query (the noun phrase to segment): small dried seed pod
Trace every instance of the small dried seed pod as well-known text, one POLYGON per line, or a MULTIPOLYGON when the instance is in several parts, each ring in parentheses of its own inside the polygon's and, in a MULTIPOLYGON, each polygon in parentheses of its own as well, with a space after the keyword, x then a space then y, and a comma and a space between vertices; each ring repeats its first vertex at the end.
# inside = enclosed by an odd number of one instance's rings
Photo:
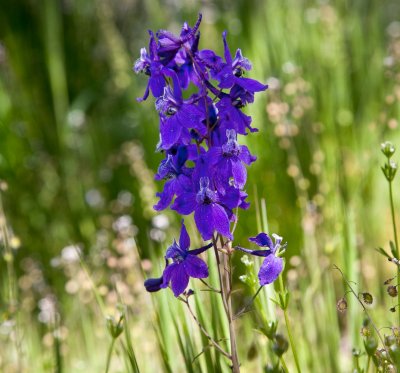
POLYGON ((364 337, 369 337, 371 334, 371 332, 369 328, 365 326, 363 326, 360 331, 360 334, 364 337))
POLYGON ((363 302, 368 305, 371 305, 373 302, 373 296, 369 293, 366 292, 362 293, 363 302))
POLYGON ((387 291, 389 295, 389 296, 394 297, 396 297, 398 295, 398 291, 396 286, 392 285, 391 285, 387 287, 387 291))
POLYGON ((346 299, 344 297, 340 299, 337 302, 336 306, 338 311, 343 313, 344 312, 347 310, 347 305, 348 307, 346 299))

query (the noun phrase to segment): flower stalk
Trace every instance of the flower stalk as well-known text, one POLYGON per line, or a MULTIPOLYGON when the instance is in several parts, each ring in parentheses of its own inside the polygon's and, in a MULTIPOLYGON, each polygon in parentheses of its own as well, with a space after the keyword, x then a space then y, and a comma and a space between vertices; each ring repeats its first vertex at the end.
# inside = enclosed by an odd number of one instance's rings
POLYGON ((296 368, 298 373, 301 373, 301 370, 298 356, 297 351, 292 334, 290 321, 288 316, 287 311, 289 300, 289 294, 284 286, 282 275, 280 275, 279 278, 280 291, 279 296, 280 300, 279 301, 280 306, 283 311, 284 315, 285 323, 289 339, 290 344, 295 362, 296 368))
MULTIPOLYGON (((392 184, 396 174, 397 170, 397 163, 391 159, 396 150, 393 144, 389 142, 384 142, 381 146, 382 153, 386 156, 387 161, 382 168, 382 170, 388 183, 389 191, 389 198, 391 213, 391 217, 394 237, 395 245, 395 252, 392 253, 396 259, 400 259, 399 254, 399 250, 397 230, 395 213, 394 204, 393 193, 393 189, 392 184)), ((397 277, 400 278, 400 268, 398 265, 397 270, 397 277)), ((397 298, 399 305, 400 303, 400 293, 398 293, 397 298)), ((400 326, 400 311, 398 314, 398 323, 400 326)))
MULTIPOLYGON (((227 309, 226 313, 229 326, 230 340, 231 351, 232 369, 233 373, 240 373, 240 366, 237 349, 236 335, 235 330, 233 313, 232 306, 232 269, 231 256, 233 252, 230 242, 224 245, 227 249, 227 254, 223 254, 224 260, 224 268, 225 282, 226 288, 224 292, 224 295, 226 299, 227 309)), ((222 243, 222 235, 221 238, 221 245, 222 243)))
POLYGON ((149 30, 150 38, 148 50, 141 48, 140 57, 134 64, 134 72, 148 75, 148 84, 141 101, 146 100, 151 93, 154 97, 160 121, 160 140, 156 149, 165 155, 158 168, 155 180, 165 180, 163 190, 157 194, 159 201, 153 208, 158 212, 169 207, 181 215, 193 215, 198 232, 204 241, 212 241, 199 248, 191 249, 191 241, 182 219, 179 242, 174 241, 167 249, 164 257, 166 266, 160 278, 148 278, 144 284, 148 292, 155 292, 169 287, 177 299, 185 303, 194 320, 216 349, 231 360, 233 373, 239 373, 240 369, 232 303, 233 284, 232 254, 238 249, 250 254, 265 257, 259 273, 260 287, 271 283, 277 279, 282 270, 283 260, 280 256, 284 250, 281 237, 273 235, 275 242, 264 232, 248 239, 266 250, 250 250, 240 247, 232 247, 233 234, 238 220, 238 208, 249 209, 245 187, 247 179, 247 169, 256 159, 245 145, 240 145, 239 137, 259 130, 251 126, 252 118, 242 111, 243 107, 254 102, 255 93, 265 91, 269 86, 250 78, 244 77, 245 72, 251 70, 252 65, 239 48, 233 55, 228 45, 226 31, 222 35, 224 51, 223 56, 218 56, 213 50, 199 50, 201 13, 193 27, 185 23, 180 34, 176 35, 162 29, 155 33, 149 30), (189 297, 195 295, 191 289, 187 290, 191 278, 200 280, 211 293, 220 294, 229 328, 230 340, 230 353, 225 352, 199 322, 189 304, 189 297), (198 255, 213 247, 218 274, 219 287, 210 286, 204 279, 209 275, 208 266, 198 255), (185 98, 189 85, 196 88, 189 98, 185 98))

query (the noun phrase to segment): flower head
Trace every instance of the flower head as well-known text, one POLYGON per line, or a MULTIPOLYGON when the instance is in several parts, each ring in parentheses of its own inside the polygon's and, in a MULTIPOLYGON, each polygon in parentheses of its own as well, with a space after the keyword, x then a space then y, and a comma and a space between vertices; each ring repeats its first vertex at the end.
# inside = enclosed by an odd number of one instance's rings
POLYGON ((215 231, 226 237, 232 239, 233 237, 230 231, 230 217, 233 216, 232 209, 238 206, 242 201, 239 189, 232 188, 229 190, 231 193, 223 195, 216 190, 214 181, 206 176, 202 176, 199 180, 194 191, 183 193, 176 198, 171 208, 184 215, 188 215, 194 212, 194 218, 198 229, 203 239, 207 240, 211 239, 215 231))
POLYGON ((204 278, 208 277, 208 269, 206 263, 196 256, 198 255, 211 247, 211 244, 202 247, 194 250, 189 250, 190 244, 190 239, 183 221, 180 234, 179 243, 174 240, 173 244, 169 246, 165 254, 166 266, 163 272, 162 277, 147 279, 145 283, 146 290, 150 292, 154 292, 166 287, 171 286, 172 291, 176 297, 183 293, 187 287, 190 277, 195 278, 204 278))
POLYGON ((266 247, 266 250, 251 250, 247 249, 237 246, 235 248, 242 251, 255 256, 265 257, 258 274, 259 281, 261 286, 269 284, 275 281, 279 276, 283 269, 283 259, 278 255, 282 254, 287 244, 281 246, 282 237, 272 233, 272 237, 274 238, 275 244, 267 233, 261 233, 256 236, 249 238, 249 241, 256 243, 260 247, 266 247))

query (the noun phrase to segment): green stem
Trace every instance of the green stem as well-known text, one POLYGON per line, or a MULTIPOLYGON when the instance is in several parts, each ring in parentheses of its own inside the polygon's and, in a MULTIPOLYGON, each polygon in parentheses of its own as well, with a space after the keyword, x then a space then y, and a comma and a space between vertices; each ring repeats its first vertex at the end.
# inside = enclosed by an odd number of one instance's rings
POLYGON ((232 362, 232 373, 240 373, 240 365, 238 357, 237 349, 236 336, 234 326, 234 322, 231 298, 232 288, 232 275, 231 256, 232 252, 231 243, 224 243, 222 236, 218 234, 216 238, 213 237, 213 243, 217 264, 220 283, 221 295, 229 327, 230 341, 230 358, 232 362), (222 260, 220 259, 218 247, 218 237, 220 240, 221 248, 222 250, 226 244, 228 252, 223 253, 222 260), (221 264, 222 266, 222 272, 221 269, 221 264))
POLYGON ((116 339, 114 338, 113 338, 110 346, 108 351, 106 367, 105 373, 108 373, 109 371, 110 364, 111 360, 112 353, 116 339))
POLYGON ((280 358, 280 361, 283 369, 286 373, 289 372, 289 371, 286 364, 284 359, 282 355, 280 358))
POLYGON ((365 373, 368 373, 370 368, 370 364, 371 358, 372 357, 368 356, 366 370, 365 368, 365 373))
POLYGON ((386 346, 383 338, 379 330, 373 321, 368 311, 363 303, 357 294, 351 286, 349 281, 344 275, 341 269, 334 264, 333 268, 339 271, 343 279, 351 292, 355 297, 361 306, 370 323, 373 327, 379 339, 382 344, 382 346, 385 350, 387 354, 388 358, 389 361, 392 362, 389 351, 388 347, 386 346))
POLYGON ((397 236, 397 232, 396 223, 394 206, 393 195, 392 183, 393 182, 389 181, 389 192, 390 200, 391 212, 392 222, 394 234, 395 243, 396 247, 396 253, 399 260, 399 255, 398 240, 397 236))
POLYGON ((185 303, 192 317, 199 327, 201 331, 207 338, 216 349, 229 359, 231 359, 231 356, 225 351, 222 348, 211 336, 203 326, 198 319, 191 308, 191 307, 188 300, 184 300, 183 298, 178 298, 185 303))
MULTIPOLYGON (((290 344, 295 362, 296 368, 298 373, 301 373, 301 370, 298 357, 297 352, 293 338, 291 331, 291 327, 288 315, 287 314, 287 308, 283 309, 283 310, 285 321, 286 326, 288 334, 290 344)), ((282 293, 284 290, 284 286, 283 282, 282 275, 279 276, 279 282, 282 293)))
MULTIPOLYGON (((390 204, 391 210, 392 224, 394 233, 394 237, 396 249, 396 255, 397 259, 400 259, 399 256, 399 250, 397 232, 396 221, 395 216, 394 203, 393 198, 392 181, 389 181, 389 190, 390 204)), ((400 277, 400 267, 397 267, 397 275, 399 279, 400 277)), ((396 303, 400 304, 400 291, 398 294, 398 302, 396 303)), ((398 314, 399 322, 399 326, 400 324, 400 311, 398 314)))

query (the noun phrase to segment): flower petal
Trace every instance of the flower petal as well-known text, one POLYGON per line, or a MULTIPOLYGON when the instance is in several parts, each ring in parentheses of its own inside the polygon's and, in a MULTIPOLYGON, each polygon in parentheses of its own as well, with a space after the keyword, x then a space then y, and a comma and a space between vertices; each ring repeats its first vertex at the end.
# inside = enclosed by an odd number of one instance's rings
POLYGON ((230 225, 228 216, 224 208, 218 204, 214 204, 213 209, 212 207, 213 219, 213 226, 217 232, 230 239, 234 239, 230 231, 230 225))
POLYGON ((207 250, 213 246, 213 243, 210 243, 197 249, 190 250, 189 249, 188 254, 193 255, 198 255, 202 253, 207 250))
POLYGON ((190 245, 190 238, 188 234, 185 226, 183 221, 182 219, 182 224, 180 236, 179 241, 179 245, 181 249, 181 250, 185 251, 189 249, 190 245))
POLYGON ((255 243, 259 246, 262 247, 267 247, 271 249, 275 248, 271 239, 268 234, 264 233, 259 233, 257 236, 248 238, 250 239, 248 240, 255 243))
POLYGON ((232 173, 234 181, 235 187, 242 189, 245 186, 247 178, 247 171, 245 167, 239 159, 235 160, 232 159, 231 163, 232 167, 232 173))
POLYGON ((178 122, 174 115, 162 121, 160 127, 161 138, 162 142, 162 149, 169 149, 178 142, 182 130, 182 126, 178 122))
POLYGON ((240 153, 239 157, 245 164, 249 165, 257 159, 257 157, 252 155, 251 154, 249 150, 246 145, 241 145, 240 148, 240 153))
POLYGON ((162 279, 163 277, 163 282, 160 287, 163 288, 164 288, 168 287, 169 283, 174 272, 175 271, 176 271, 178 265, 177 263, 174 263, 167 265, 163 272, 162 279))
POLYGON ((164 186, 164 190, 161 192, 156 194, 156 196, 160 198, 160 199, 157 204, 152 207, 157 211, 159 211, 163 210, 169 206, 173 198, 175 193, 176 179, 172 179, 167 181, 164 186))
POLYGON ((227 35, 227 33, 225 30, 222 35, 223 37, 224 51, 224 55, 226 63, 231 66, 232 64, 232 59, 230 50, 226 39, 227 35))
POLYGON ((160 290, 163 283, 163 277, 159 277, 161 278, 150 278, 146 280, 145 279, 144 285, 146 289, 146 291, 151 292, 156 292, 160 290))
POLYGON ((177 197, 171 207, 171 209, 172 209, 183 215, 187 215, 193 212, 196 206, 196 195, 195 193, 187 192, 189 193, 184 193, 177 197))
POLYGON ((275 257, 274 255, 268 255, 265 259, 260 269, 258 276, 261 286, 269 284, 275 281, 283 270, 283 259, 279 257, 275 257))
POLYGON ((239 250, 251 255, 262 257, 266 257, 273 254, 271 250, 252 250, 239 246, 235 246, 234 249, 239 250))
POLYGON ((233 209, 237 207, 241 202, 241 195, 240 190, 237 189, 233 187, 227 187, 225 190, 225 194, 223 195, 219 195, 219 203, 230 209, 233 209))
POLYGON ((178 245, 174 238, 174 241, 172 245, 167 248, 165 256, 165 259, 173 259, 178 256, 182 256, 184 253, 178 245))
POLYGON ((211 205, 199 205, 195 210, 194 217, 197 227, 203 239, 204 240, 208 240, 212 238, 214 230, 214 225, 212 207, 211 205))
POLYGON ((163 95, 163 93, 165 85, 165 79, 162 73, 159 72, 154 69, 152 69, 152 75, 149 80, 149 83, 151 91, 154 97, 159 97, 163 95))
POLYGON ((266 90, 268 87, 268 85, 265 85, 261 83, 256 80, 248 78, 240 78, 236 79, 236 84, 237 84, 246 90, 252 92, 258 92, 266 90))
POLYGON ((208 268, 205 262, 201 259, 193 255, 188 255, 184 261, 183 263, 185 267, 186 272, 190 277, 197 278, 204 278, 208 277, 209 273, 208 272, 208 268))
POLYGON ((185 104, 183 104, 180 108, 176 115, 177 120, 180 124, 180 125, 189 129, 189 128, 193 128, 198 129, 196 128, 202 127, 200 122, 204 119, 204 115, 202 111, 195 105, 185 104))
POLYGON ((184 292, 187 286, 189 281, 189 277, 187 273, 186 272, 185 267, 182 262, 179 265, 178 263, 176 268, 173 272, 171 278, 171 287, 174 294, 177 297, 184 292))

